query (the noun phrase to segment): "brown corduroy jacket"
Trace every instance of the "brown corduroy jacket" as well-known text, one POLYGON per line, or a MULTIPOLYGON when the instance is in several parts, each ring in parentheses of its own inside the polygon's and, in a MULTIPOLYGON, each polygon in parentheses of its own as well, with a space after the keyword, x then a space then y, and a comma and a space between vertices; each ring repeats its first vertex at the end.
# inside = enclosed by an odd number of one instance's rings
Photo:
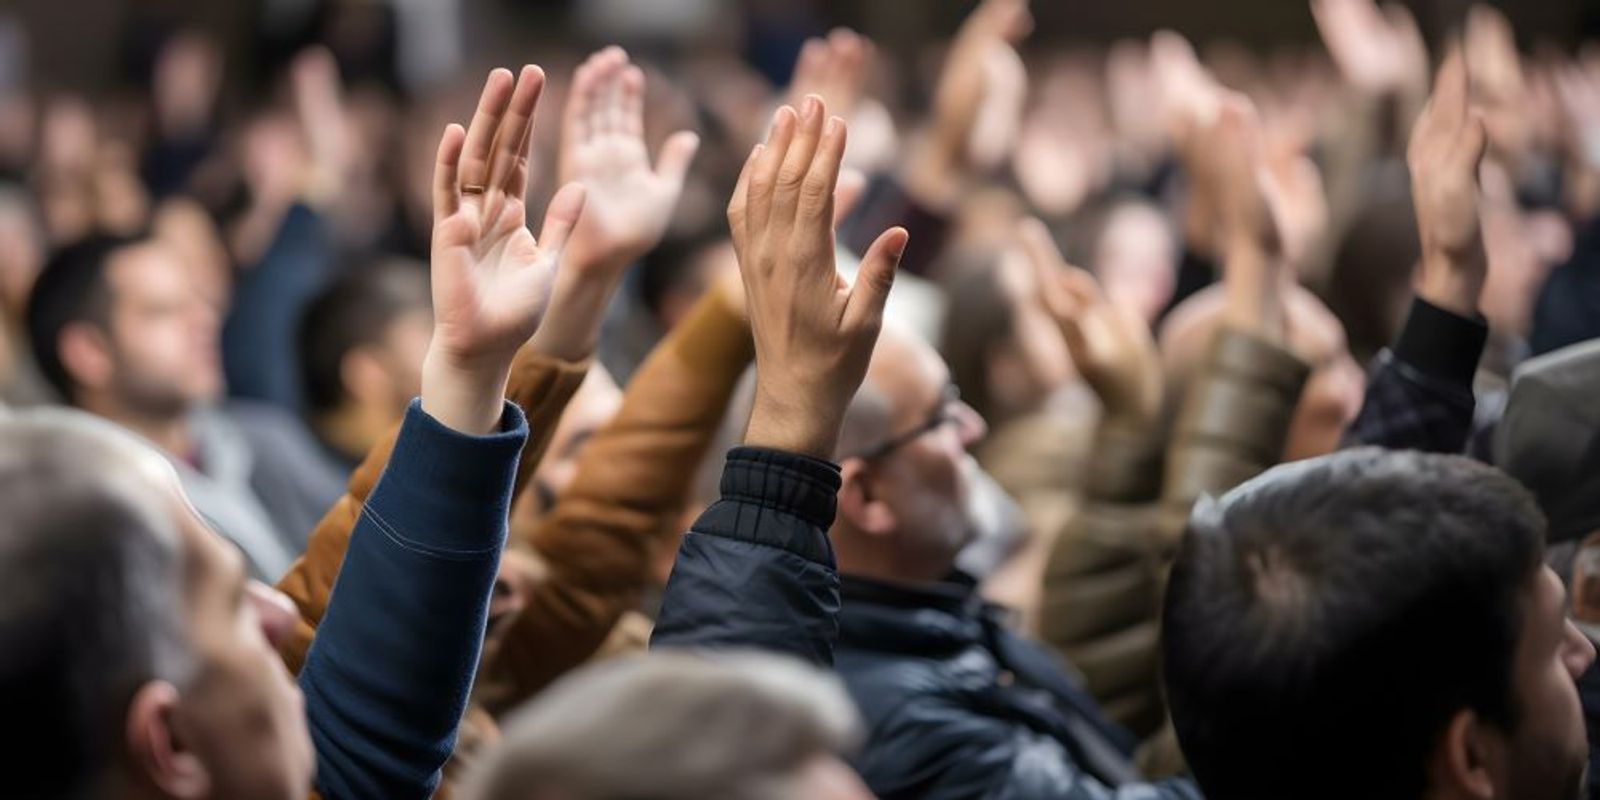
MULTIPOLYGON (((532 548, 546 567, 532 587, 525 606, 511 622, 494 652, 486 652, 479 678, 486 690, 474 696, 497 712, 517 705, 593 655, 626 612, 637 607, 651 580, 650 566, 655 550, 676 525, 697 466, 716 431, 736 383, 753 356, 748 329, 735 305, 715 290, 701 299, 687 319, 659 345, 629 383, 619 415, 595 434, 580 456, 576 477, 548 515, 537 519, 514 514, 511 527, 512 541, 532 548)), ((394 431, 372 450, 351 476, 346 493, 315 527, 307 550, 278 585, 297 605, 301 619, 280 651, 291 670, 300 670, 326 607, 361 507, 380 476, 394 444, 394 431)), ((522 494, 568 401, 584 379, 588 365, 551 359, 524 348, 514 363, 507 396, 527 414, 530 433, 517 474, 514 493, 522 494)), ((468 712, 468 723, 480 729, 463 735, 463 740, 493 740, 492 720, 477 705, 468 712)))

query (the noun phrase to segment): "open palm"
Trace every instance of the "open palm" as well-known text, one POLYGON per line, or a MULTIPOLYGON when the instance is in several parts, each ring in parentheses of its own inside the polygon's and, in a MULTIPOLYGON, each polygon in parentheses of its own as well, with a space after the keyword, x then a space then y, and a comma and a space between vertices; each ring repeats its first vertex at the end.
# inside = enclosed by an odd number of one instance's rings
POLYGON ((528 230, 525 203, 532 118, 545 79, 539 67, 526 66, 514 81, 509 71, 499 68, 490 74, 469 129, 448 125, 440 143, 434 181, 434 224, 432 244, 432 283, 435 318, 435 346, 461 363, 505 361, 537 330, 548 305, 559 256, 585 205, 583 186, 565 185, 552 200, 539 239, 528 230))
POLYGON ((612 46, 593 54, 576 72, 564 118, 560 173, 563 181, 582 183, 587 193, 585 211, 571 240, 571 264, 619 270, 654 247, 664 234, 681 193, 687 171, 698 146, 698 137, 691 132, 680 132, 667 139, 655 166, 650 163, 643 136, 644 75, 621 48, 612 46))

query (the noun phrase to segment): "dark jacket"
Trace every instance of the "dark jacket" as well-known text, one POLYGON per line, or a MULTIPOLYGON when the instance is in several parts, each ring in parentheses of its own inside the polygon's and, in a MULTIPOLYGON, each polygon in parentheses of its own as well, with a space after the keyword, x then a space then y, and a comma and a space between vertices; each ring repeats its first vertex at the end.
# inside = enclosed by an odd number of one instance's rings
POLYGON ((686 535, 666 590, 652 643, 655 647, 756 648, 788 653, 818 664, 836 664, 868 723, 868 740, 856 763, 870 787, 883 798, 1047 798, 1080 799, 1199 798, 1198 792, 1186 782, 1151 785, 1127 783, 1129 741, 1043 652, 1009 634, 967 588, 954 583, 911 589, 848 579, 842 590, 826 531, 833 522, 840 479, 834 464, 786 453, 741 446, 729 454, 722 481, 722 499, 709 508, 686 535))
POLYGON ((1415 298, 1406 323, 1393 347, 1381 353, 1371 377, 1360 413, 1345 432, 1345 446, 1369 445, 1444 453, 1463 453, 1472 430, 1475 405, 1472 382, 1489 333, 1483 320, 1463 317, 1415 298))
POLYGON ((415 400, 407 413, 386 470, 362 508, 329 602, 299 678, 317 761, 316 790, 327 800, 429 798, 451 753, 479 660, 491 594, 506 536, 513 481, 528 428, 522 412, 507 402, 499 431, 481 438, 460 434, 431 419, 415 400))

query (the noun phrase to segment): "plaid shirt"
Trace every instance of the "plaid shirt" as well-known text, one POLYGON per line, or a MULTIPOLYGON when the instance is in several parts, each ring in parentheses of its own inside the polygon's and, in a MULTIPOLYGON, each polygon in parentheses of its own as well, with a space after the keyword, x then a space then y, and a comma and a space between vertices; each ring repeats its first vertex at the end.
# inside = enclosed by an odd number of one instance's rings
POLYGON ((1419 298, 1414 300, 1408 320, 1394 347, 1379 354, 1360 412, 1345 434, 1344 446, 1374 445, 1394 449, 1410 449, 1446 453, 1463 453, 1471 433, 1475 406, 1473 378, 1487 338, 1487 327, 1482 320, 1465 318, 1432 305, 1419 298))

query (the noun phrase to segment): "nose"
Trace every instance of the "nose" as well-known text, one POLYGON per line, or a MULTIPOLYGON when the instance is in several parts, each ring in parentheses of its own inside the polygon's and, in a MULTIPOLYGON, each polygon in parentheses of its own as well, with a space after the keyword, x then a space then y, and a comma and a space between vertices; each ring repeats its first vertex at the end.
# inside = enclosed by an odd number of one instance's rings
POLYGON ((250 581, 247 588, 248 600, 257 613, 263 634, 267 640, 275 649, 279 649, 288 638, 298 619, 298 614, 292 601, 281 592, 258 581, 250 581))
POLYGON ((1566 632, 1568 644, 1564 658, 1565 665, 1575 681, 1585 673, 1596 660, 1596 649, 1594 643, 1569 620, 1566 624, 1566 632))
POLYGON ((968 447, 983 439, 988 430, 986 422, 978 412, 965 402, 957 402, 955 412, 960 438, 963 446, 968 447))

